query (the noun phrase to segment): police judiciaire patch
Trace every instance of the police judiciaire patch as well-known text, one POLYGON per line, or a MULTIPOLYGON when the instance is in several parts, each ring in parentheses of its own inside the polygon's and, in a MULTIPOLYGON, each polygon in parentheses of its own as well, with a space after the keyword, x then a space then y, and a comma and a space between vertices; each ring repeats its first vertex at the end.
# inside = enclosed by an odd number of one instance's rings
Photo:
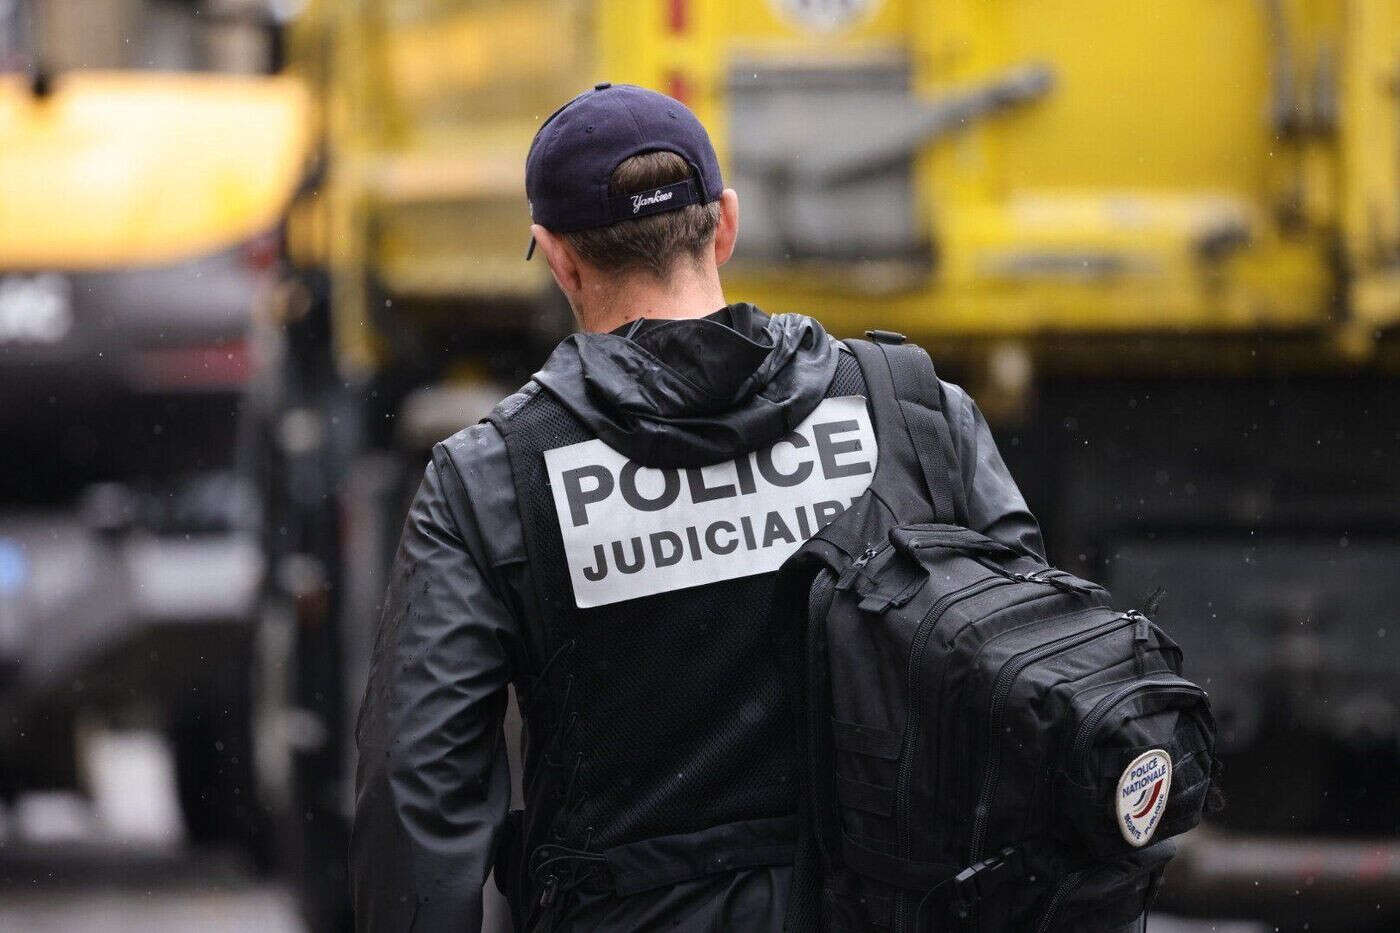
POLYGON ((1171 785, 1172 763, 1169 754, 1161 749, 1153 749, 1135 758, 1124 771, 1118 782, 1115 797, 1115 809, 1118 827, 1125 840, 1134 847, 1146 845, 1156 831, 1167 803, 1171 785))
POLYGON ((841 514, 870 484, 879 454, 864 397, 847 396, 825 399, 806 420, 771 446, 725 462, 699 468, 661 469, 640 466, 596 439, 548 451, 544 454, 577 607, 588 608, 662 592, 774 571, 812 534, 841 514))

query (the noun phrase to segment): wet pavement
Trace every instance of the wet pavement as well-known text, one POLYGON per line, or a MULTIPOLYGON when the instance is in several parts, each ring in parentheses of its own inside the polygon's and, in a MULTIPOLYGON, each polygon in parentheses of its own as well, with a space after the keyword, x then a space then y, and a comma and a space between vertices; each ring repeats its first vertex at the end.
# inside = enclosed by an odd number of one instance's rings
MULTIPOLYGON (((300 933, 304 930, 289 894, 274 884, 249 883, 231 887, 224 884, 209 886, 187 882, 133 887, 98 884, 73 888, 22 891, 0 890, 0 931, 6 933, 149 933, 153 931, 198 931, 204 933, 300 933)), ((1265 925, 1238 921, 1207 921, 1152 917, 1147 926, 1148 933, 1267 933, 1265 925)))
POLYGON ((154 931, 196 931, 206 933, 299 933, 303 930, 289 896, 276 886, 255 885, 237 889, 174 886, 136 890, 98 886, 67 892, 44 891, 4 892, 0 908, 0 931, 32 933, 150 933, 154 931))
MULTIPOLYGON (((150 933, 154 931, 194 931, 204 933, 305 933, 290 893, 275 883, 256 879, 233 854, 129 849, 122 851, 69 844, 39 848, 0 847, 0 933, 150 933)), ((1154 916, 1147 925, 1149 933, 1269 933, 1265 925, 1246 922, 1187 920, 1154 916)))
POLYGON ((257 879, 239 856, 228 852, 193 852, 183 847, 119 844, 74 840, 50 844, 11 843, 0 847, 0 933, 149 933, 153 931, 197 931, 201 933, 301 933, 303 929, 290 894, 278 885, 257 879))

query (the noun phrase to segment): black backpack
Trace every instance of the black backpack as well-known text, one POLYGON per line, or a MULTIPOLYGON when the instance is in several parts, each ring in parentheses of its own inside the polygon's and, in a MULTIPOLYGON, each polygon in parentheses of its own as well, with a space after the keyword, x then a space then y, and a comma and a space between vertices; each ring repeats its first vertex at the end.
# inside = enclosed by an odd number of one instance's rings
POLYGON ((927 354, 896 335, 870 332, 876 342, 848 341, 865 375, 879 447, 878 467, 869 491, 801 548, 780 571, 778 605, 798 607, 780 626, 789 659, 804 765, 804 813, 788 913, 788 929, 932 931, 1110 931, 1133 923, 1151 904, 1176 845, 1170 838, 1198 825, 1215 769, 1215 728, 1205 691, 1181 675, 1182 652, 1143 612, 1114 610, 1106 590, 965 527, 961 480, 938 381, 927 354))

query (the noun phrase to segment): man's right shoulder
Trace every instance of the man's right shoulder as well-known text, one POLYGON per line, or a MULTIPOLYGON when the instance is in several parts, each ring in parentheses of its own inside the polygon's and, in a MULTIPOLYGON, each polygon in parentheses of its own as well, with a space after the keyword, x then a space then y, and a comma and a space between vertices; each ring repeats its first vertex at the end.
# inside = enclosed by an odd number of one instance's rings
POLYGON ((502 565, 524 560, 524 547, 520 528, 513 473, 502 427, 508 430, 512 419, 542 392, 539 384, 532 380, 500 401, 487 418, 463 428, 437 444, 460 480, 460 488, 466 499, 466 510, 482 533, 481 537, 492 565, 502 565))
POLYGON ((498 401, 488 415, 476 423, 470 424, 439 442, 459 469, 475 459, 489 461, 504 456, 504 442, 502 426, 509 430, 511 420, 540 393, 541 388, 537 382, 531 380, 514 392, 498 401))
POLYGON ((513 418, 541 393, 542 387, 539 382, 532 378, 513 393, 500 401, 495 407, 484 423, 496 422, 507 423, 513 418))

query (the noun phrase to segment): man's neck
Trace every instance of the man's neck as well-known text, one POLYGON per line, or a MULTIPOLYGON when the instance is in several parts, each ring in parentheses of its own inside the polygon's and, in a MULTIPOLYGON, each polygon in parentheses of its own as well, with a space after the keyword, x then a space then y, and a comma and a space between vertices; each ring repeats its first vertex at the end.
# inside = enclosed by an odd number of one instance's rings
POLYGON ((664 282, 644 275, 631 276, 622 286, 594 294, 588 308, 583 310, 581 325, 585 331, 606 333, 639 318, 671 319, 685 319, 702 317, 713 313, 727 304, 718 275, 684 273, 664 282))

